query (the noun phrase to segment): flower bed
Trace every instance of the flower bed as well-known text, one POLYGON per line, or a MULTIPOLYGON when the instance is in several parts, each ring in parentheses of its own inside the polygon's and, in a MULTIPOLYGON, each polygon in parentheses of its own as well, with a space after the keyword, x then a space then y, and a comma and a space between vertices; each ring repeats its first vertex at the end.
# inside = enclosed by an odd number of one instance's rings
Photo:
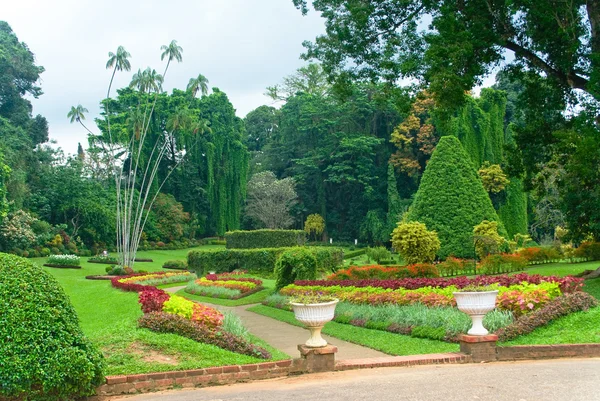
POLYGON ((52 255, 48 257, 47 262, 43 265, 48 267, 69 268, 81 268, 80 263, 80 257, 76 255, 52 255))
POLYGON ((127 291, 139 291, 139 301, 144 314, 138 321, 139 326, 158 332, 173 333, 201 342, 214 345, 235 352, 256 357, 267 359, 271 357, 270 353, 261 347, 252 344, 248 341, 227 331, 222 328, 223 314, 217 310, 194 302, 176 295, 170 295, 166 292, 154 286, 171 282, 193 280, 196 276, 190 273, 158 272, 149 274, 134 274, 122 277, 116 277, 111 280, 112 286, 127 291))
POLYGON ((201 278, 189 283, 185 291, 192 294, 217 298, 234 299, 238 299, 247 296, 263 289, 261 280, 243 277, 243 273, 226 273, 224 274, 210 274, 205 277, 201 278))
POLYGON ((516 275, 484 276, 480 276, 473 278, 464 277, 446 278, 413 278, 382 280, 371 279, 359 280, 298 280, 294 284, 298 286, 322 286, 326 287, 330 286, 349 287, 370 287, 388 289, 416 289, 424 287, 443 288, 454 286, 460 289, 470 285, 481 286, 496 284, 506 287, 517 284, 525 283, 534 284, 539 284, 543 282, 558 283, 562 292, 571 292, 582 289, 583 283, 583 279, 575 278, 571 276, 561 277, 552 276, 530 275, 526 273, 514 274, 516 275))
MULTIPOLYGON (((375 287, 305 286, 289 285, 280 291, 281 295, 292 296, 321 293, 334 296, 342 301, 357 304, 379 305, 390 304, 402 306, 420 303, 429 307, 456 306, 453 293, 459 289, 455 286, 448 286, 443 288, 423 287, 412 290, 402 288, 394 289, 387 289, 375 287)), ((538 309, 554 298, 562 294, 558 282, 544 282, 537 284, 531 284, 524 282, 505 287, 498 284, 491 284, 490 288, 498 290, 497 309, 510 311, 517 316, 538 309)))
POLYGON ((140 273, 116 277, 111 280, 112 285, 117 288, 127 291, 134 291, 138 292, 149 286, 154 286, 180 282, 187 282, 196 278, 195 274, 188 272, 158 272, 154 273, 140 273))
POLYGON ((382 280, 412 277, 440 277, 435 265, 422 263, 424 264, 414 264, 406 266, 384 266, 378 265, 360 266, 351 266, 346 269, 340 270, 326 278, 328 280, 334 281, 339 280, 352 280, 375 279, 382 279, 382 280))

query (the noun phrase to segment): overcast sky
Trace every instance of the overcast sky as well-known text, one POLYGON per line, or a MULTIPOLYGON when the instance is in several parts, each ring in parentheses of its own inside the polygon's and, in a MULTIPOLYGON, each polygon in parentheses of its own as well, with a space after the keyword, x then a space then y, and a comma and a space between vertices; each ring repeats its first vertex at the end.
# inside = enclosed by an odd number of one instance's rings
POLYGON ((115 52, 120 44, 131 54, 132 71, 117 73, 115 84, 117 88, 127 86, 134 71, 150 66, 160 72, 165 68, 160 59, 160 47, 175 39, 183 49, 183 63, 170 65, 163 87, 170 92, 173 87, 184 89, 190 78, 202 73, 209 81, 209 88, 217 87, 226 93, 240 117, 262 104, 270 104, 271 100, 263 95, 266 87, 277 83, 306 63, 298 58, 303 51, 302 40, 311 40, 324 31, 324 22, 314 11, 304 18, 289 0, 0 0, 2 11, 0 19, 7 21, 21 42, 25 42, 36 57, 36 62, 47 70, 41 75, 41 84, 44 94, 38 99, 32 99, 34 114, 41 114, 49 120, 50 135, 66 153, 75 153, 78 141, 87 148, 87 135, 79 124, 70 124, 66 116, 71 106, 81 104, 90 111, 86 121, 94 132, 95 126, 91 121, 99 114, 99 102, 106 94, 111 72, 105 68, 109 50, 115 52))

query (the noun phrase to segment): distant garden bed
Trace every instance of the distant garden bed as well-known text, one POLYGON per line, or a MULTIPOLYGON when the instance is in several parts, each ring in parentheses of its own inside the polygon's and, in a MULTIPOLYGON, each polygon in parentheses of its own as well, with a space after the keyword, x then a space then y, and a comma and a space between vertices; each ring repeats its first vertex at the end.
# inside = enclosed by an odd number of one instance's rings
POLYGON ((215 298, 235 300, 245 297, 260 291, 263 289, 262 281, 254 278, 244 277, 244 272, 240 273, 209 274, 205 277, 189 282, 184 291, 190 294, 215 298))
POLYGON ((57 264, 45 263, 43 266, 55 268, 77 269, 81 269, 82 267, 78 265, 67 265, 57 264))

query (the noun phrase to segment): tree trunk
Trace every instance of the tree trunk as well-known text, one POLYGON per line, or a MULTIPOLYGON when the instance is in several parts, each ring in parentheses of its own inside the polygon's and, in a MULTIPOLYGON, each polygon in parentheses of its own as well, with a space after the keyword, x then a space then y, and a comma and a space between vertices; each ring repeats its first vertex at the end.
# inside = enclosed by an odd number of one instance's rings
POLYGON ((583 276, 581 277, 585 279, 585 280, 592 279, 600 277, 600 267, 598 267, 598 268, 583 276))

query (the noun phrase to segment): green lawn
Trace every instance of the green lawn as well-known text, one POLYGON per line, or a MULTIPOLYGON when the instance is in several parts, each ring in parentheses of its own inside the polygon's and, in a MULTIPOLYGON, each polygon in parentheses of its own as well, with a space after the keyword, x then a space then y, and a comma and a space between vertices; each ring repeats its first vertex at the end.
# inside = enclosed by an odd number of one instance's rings
MULTIPOLYGON (((158 334, 145 329, 137 328, 137 319, 143 314, 137 301, 138 297, 137 293, 125 292, 112 288, 109 281, 86 280, 85 275, 104 274, 105 265, 99 264, 87 263, 87 258, 82 258, 82 269, 57 269, 43 268, 57 278, 69 296, 78 314, 83 332, 102 350, 106 357, 107 367, 105 374, 109 375, 153 372, 189 369, 234 364, 255 363, 263 360, 230 352, 211 345, 202 344, 173 334, 158 334)), ((151 271, 160 271, 163 261, 180 258, 184 259, 189 249, 176 251, 148 251, 139 253, 138 257, 151 258, 155 261, 136 264, 136 268, 151 271)), ((287 359, 288 356, 274 349, 255 337, 252 342, 266 347, 272 354, 274 360, 287 359)), ((36 262, 41 264, 45 263, 45 258, 37 258, 36 262)))
MULTIPOLYGON (((453 344, 440 341, 425 339, 420 339, 378 330, 374 330, 335 322, 328 322, 321 332, 336 338, 375 349, 390 355, 408 355, 453 352, 457 352, 459 348, 458 344, 453 344)), ((247 310, 282 321, 297 326, 303 325, 294 318, 294 313, 287 311, 262 305, 256 305, 247 310)))

